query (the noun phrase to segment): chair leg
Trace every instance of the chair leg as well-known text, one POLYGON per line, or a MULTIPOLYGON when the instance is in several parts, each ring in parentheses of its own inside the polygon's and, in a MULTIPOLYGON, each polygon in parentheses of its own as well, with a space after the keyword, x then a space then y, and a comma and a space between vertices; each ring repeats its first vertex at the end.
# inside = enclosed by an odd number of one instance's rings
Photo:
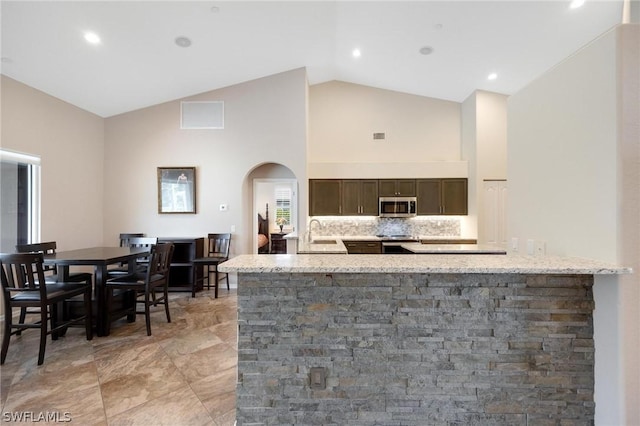
POLYGON ((4 364, 8 350, 9 343, 11 334, 12 322, 11 308, 7 309, 5 304, 4 332, 0 360, 0 364, 4 364))
POLYGON ((85 319, 86 339, 91 341, 93 337, 92 320, 92 290, 90 286, 85 293, 84 297, 85 315, 85 319))
MULTIPOLYGON (((27 312, 27 308, 25 307, 21 307, 20 310, 19 324, 24 324, 25 322, 27 312)), ((20 328, 16 333, 16 335, 21 335, 22 331, 20 328)))
POLYGON ((197 282, 198 272, 197 274, 198 268, 199 267, 194 264, 192 264, 192 271, 191 290, 192 295, 191 293, 192 298, 195 298, 195 294, 197 282))
POLYGON ((152 303, 149 298, 150 292, 146 291, 144 296, 145 312, 144 310, 146 324, 147 336, 151 336, 150 312, 150 304, 152 303))
POLYGON ((219 285, 218 278, 218 272, 217 265, 215 265, 215 298, 218 298, 218 289, 219 285))
POLYGON ((105 299, 105 311, 106 323, 104 327, 105 329, 105 334, 107 337, 110 333, 111 319, 111 314, 113 294, 113 290, 107 286, 105 289, 106 296, 105 299))
POLYGON ((38 361, 37 365, 42 365, 44 361, 45 351, 46 347, 47 329, 47 310, 44 306, 41 309, 40 340, 39 352, 38 361))
POLYGON ((168 286, 166 283, 164 286, 164 300, 165 310, 168 324, 169 323, 171 323, 170 313, 169 309, 168 290, 168 286))

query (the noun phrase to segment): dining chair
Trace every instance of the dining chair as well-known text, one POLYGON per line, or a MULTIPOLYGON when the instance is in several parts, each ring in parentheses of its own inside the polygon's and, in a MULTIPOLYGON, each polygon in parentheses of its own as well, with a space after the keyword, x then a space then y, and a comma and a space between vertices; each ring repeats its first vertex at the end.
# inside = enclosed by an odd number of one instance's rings
MULTIPOLYGON (((138 236, 138 234, 120 234, 120 247, 141 247, 150 248, 158 242, 158 237, 150 237, 138 236)), ((122 265, 108 270, 108 278, 113 278, 129 274, 128 265, 122 265)), ((144 257, 137 260, 137 269, 140 269, 140 272, 144 272, 148 258, 144 257)))
POLYGON ((11 336, 19 334, 25 329, 34 328, 40 328, 40 342, 38 360, 38 365, 42 365, 44 361, 47 335, 51 334, 54 340, 71 325, 84 321, 87 340, 92 340, 93 335, 91 317, 91 296, 92 290, 90 282, 65 282, 45 283, 43 253, 16 253, 0 255, 0 280, 3 292, 4 308, 4 333, 0 358, 0 365, 5 363, 11 336), (73 297, 82 295, 86 314, 69 320, 59 317, 58 305, 73 297), (20 322, 13 324, 13 308, 27 309, 25 308, 38 308, 40 315, 40 320, 33 323, 20 322))
MULTIPOLYGON (((229 259, 231 233, 210 233, 208 236, 208 248, 206 257, 197 258, 192 261, 193 265, 193 278, 192 297, 195 297, 196 283, 202 282, 204 288, 204 280, 207 280, 207 289, 210 289, 211 279, 211 274, 215 273, 214 292, 216 299, 218 296, 219 279, 218 265, 223 262, 229 259), (206 271, 199 277, 198 269, 206 266, 206 271)), ((225 273, 227 288, 229 291, 229 284, 228 273, 225 273)))
POLYGON ((140 314, 144 314, 145 316, 147 335, 151 336, 151 328, 150 309, 151 305, 163 304, 165 307, 165 313, 167 318, 167 322, 171 322, 169 307, 168 292, 169 271, 174 249, 173 243, 164 243, 152 246, 146 270, 142 272, 139 270, 134 273, 111 279, 106 282, 108 316, 107 321, 107 332, 109 332, 111 321, 113 298, 114 291, 121 290, 132 290, 136 292, 136 300, 131 313, 140 314), (163 295, 154 299, 155 290, 162 287, 163 295), (144 311, 137 311, 137 303, 144 303, 144 311), (141 296, 144 300, 139 300, 141 296))
MULTIPOLYGON (((50 254, 55 254, 57 249, 57 242, 53 241, 47 242, 16 245, 16 252, 21 253, 41 253, 45 255, 50 254)), ((93 278, 93 274, 85 272, 78 272, 74 273, 69 273, 69 276, 65 278, 65 282, 86 282, 91 284, 93 278)), ((45 279, 47 283, 58 281, 57 266, 52 264, 45 264, 43 268, 45 275, 45 279)))
MULTIPOLYGON (((53 241, 39 243, 23 244, 16 245, 16 252, 21 253, 30 253, 55 254, 57 247, 57 242, 53 241)), ((74 273, 69 273, 68 277, 66 277, 65 282, 83 282, 88 284, 91 286, 93 278, 93 274, 86 272, 76 272, 74 273)), ((57 266, 53 264, 44 264, 43 268, 45 283, 49 284, 57 282, 59 279, 57 271, 57 266)), ((40 309, 37 307, 32 307, 30 308, 25 306, 20 309, 19 325, 25 322, 27 314, 40 314, 40 309)), ((18 330, 17 335, 21 335, 21 330, 18 330)))

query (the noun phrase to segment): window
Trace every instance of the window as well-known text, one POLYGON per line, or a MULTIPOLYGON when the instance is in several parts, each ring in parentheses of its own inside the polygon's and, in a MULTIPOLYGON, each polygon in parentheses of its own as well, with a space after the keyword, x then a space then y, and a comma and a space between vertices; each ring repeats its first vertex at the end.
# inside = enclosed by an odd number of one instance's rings
POLYGON ((275 188, 276 212, 275 219, 277 226, 282 222, 283 225, 291 224, 292 192, 291 187, 287 186, 278 186, 278 184, 275 188), (281 218, 285 220, 279 219, 281 218))
POLYGON ((33 156, 0 149, 0 230, 1 239, 0 252, 14 252, 16 244, 40 242, 40 158, 33 156))

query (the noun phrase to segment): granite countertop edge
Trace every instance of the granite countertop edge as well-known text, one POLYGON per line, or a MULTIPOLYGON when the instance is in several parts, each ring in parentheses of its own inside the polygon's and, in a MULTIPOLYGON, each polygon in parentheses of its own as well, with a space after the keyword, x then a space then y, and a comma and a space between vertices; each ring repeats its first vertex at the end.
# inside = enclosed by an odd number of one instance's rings
POLYGON ((219 272, 264 273, 446 273, 491 274, 576 274, 599 275, 626 274, 633 271, 629 268, 600 261, 581 258, 547 256, 495 255, 490 254, 482 255, 455 254, 431 255, 410 254, 390 255, 359 255, 327 254, 323 256, 308 254, 256 255, 239 255, 219 265, 219 272))

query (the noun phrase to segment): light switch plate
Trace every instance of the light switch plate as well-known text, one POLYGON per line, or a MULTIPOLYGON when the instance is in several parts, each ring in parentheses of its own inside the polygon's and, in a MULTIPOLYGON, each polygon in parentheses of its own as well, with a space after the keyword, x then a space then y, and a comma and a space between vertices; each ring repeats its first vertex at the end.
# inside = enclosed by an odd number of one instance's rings
POLYGON ((535 241, 532 239, 528 239, 527 242, 527 255, 534 255, 534 247, 535 241))

